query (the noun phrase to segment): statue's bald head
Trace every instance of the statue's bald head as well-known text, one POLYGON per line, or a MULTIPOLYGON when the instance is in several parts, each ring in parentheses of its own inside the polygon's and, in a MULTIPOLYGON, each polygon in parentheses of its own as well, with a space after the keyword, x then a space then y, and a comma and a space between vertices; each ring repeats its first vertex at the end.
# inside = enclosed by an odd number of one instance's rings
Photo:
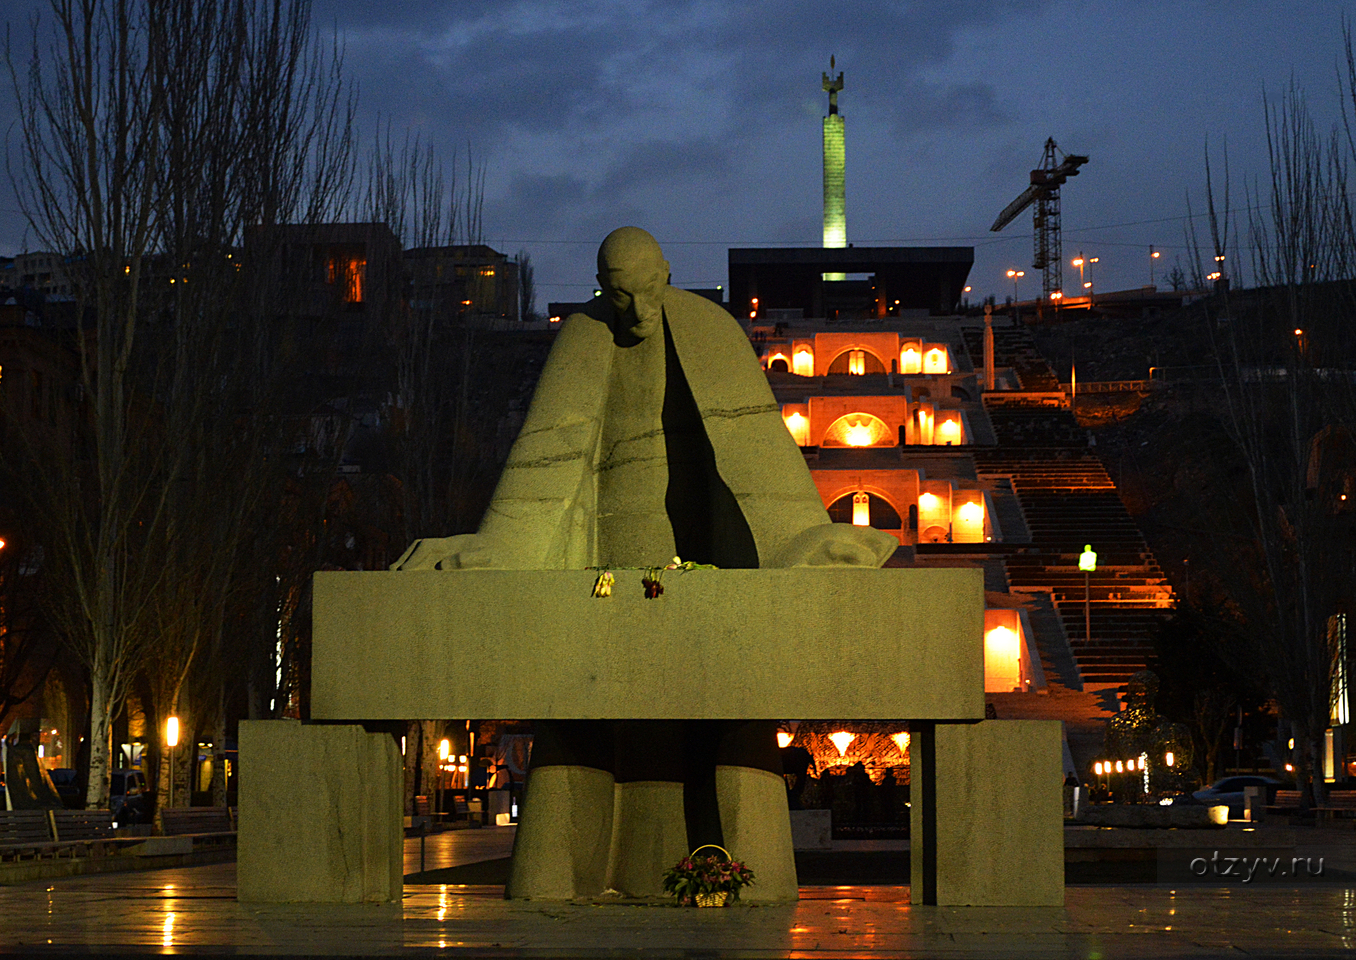
POLYGON ((644 339, 657 330, 662 322, 662 297, 669 278, 669 265, 664 259, 659 245, 651 234, 637 227, 629 226, 616 229, 605 238, 598 251, 598 280, 619 322, 618 329, 625 330, 638 339, 644 339))
POLYGON ((651 266, 665 262, 659 244, 651 234, 639 227, 626 226, 614 230, 606 237, 600 246, 597 257, 599 273, 625 266, 651 266))

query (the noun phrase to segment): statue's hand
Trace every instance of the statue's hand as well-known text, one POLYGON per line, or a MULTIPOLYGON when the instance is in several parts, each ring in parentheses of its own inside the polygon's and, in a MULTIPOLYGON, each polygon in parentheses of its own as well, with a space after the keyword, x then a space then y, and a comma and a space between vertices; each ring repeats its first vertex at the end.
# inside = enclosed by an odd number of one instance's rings
POLYGON ((498 565, 489 546, 478 535, 467 534, 443 538, 427 538, 414 541, 401 558, 391 565, 390 570, 442 570, 476 568, 492 568, 498 565))
POLYGON ((899 541, 888 533, 869 527, 838 523, 831 523, 808 528, 787 542, 768 566, 783 568, 804 567, 853 566, 877 568, 883 565, 899 545, 899 541))

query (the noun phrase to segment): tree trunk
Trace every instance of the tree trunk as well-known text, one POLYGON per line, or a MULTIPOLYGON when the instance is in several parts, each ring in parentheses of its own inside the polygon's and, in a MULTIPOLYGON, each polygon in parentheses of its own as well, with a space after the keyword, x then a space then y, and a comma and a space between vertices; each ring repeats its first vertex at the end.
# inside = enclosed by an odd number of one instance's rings
POLYGON ((90 735, 90 761, 86 797, 86 809, 93 810, 109 809, 109 798, 112 745, 112 705, 105 678, 100 671, 94 671, 91 680, 90 735))

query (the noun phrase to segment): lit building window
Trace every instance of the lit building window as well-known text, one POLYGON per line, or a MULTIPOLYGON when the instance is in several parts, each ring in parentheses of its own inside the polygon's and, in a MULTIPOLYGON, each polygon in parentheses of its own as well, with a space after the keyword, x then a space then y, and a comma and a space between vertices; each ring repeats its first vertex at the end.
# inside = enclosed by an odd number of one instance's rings
POLYGON ((913 345, 908 345, 902 350, 900 371, 905 374, 916 374, 921 372, 921 356, 918 349, 913 345))
POLYGON ((783 418, 788 430, 798 446, 807 446, 809 442, 809 423, 807 418, 799 412, 792 412, 783 418))
POLYGON ((936 424, 934 442, 941 445, 959 445, 961 438, 961 432, 959 419, 949 418, 936 424))
POLYGON ((800 348, 793 353, 793 373, 800 376, 814 376, 814 360, 812 352, 808 349, 804 348, 800 348))
POLYGON ((929 374, 944 374, 949 372, 949 368, 946 351, 939 347, 934 347, 926 351, 923 362, 923 372, 929 374))
POLYGON ((861 350, 854 350, 849 352, 848 365, 848 373, 851 375, 865 375, 865 353, 861 350))
POLYGON ((326 266, 326 280, 328 284, 341 286, 344 303, 362 303, 364 299, 366 260, 362 258, 335 256, 330 256, 326 266))

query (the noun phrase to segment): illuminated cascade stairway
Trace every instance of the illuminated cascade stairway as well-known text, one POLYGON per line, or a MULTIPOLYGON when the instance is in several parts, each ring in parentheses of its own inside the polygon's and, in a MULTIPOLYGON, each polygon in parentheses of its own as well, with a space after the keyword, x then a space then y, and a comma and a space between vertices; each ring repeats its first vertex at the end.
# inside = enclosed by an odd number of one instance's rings
MULTIPOLYGON (((1006 558, 1007 573, 1011 591, 1049 592, 1058 610, 1084 684, 1124 683, 1133 672, 1143 668, 1152 654, 1152 633, 1174 598, 1172 590, 1100 461, 1092 454, 1063 447, 1033 447, 1011 442, 1012 433, 1000 426, 1001 416, 994 425, 1001 445, 995 449, 974 451, 976 467, 981 477, 1009 477, 1020 503, 1034 550, 1006 558), (1091 638, 1086 634, 1084 612, 1084 574, 1077 569, 1079 555, 1087 542, 1098 552, 1098 568, 1088 579, 1091 614, 1091 638)), ((1078 429, 1067 412, 1042 410, 1043 431, 1055 439, 1078 429)))

